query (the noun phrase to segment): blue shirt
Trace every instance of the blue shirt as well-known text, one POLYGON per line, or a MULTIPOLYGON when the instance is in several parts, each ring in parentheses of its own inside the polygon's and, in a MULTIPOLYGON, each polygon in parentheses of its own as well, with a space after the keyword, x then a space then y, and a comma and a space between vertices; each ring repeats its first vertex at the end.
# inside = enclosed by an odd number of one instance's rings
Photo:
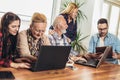
MULTIPOLYGON (((108 33, 107 34, 104 40, 104 45, 107 46, 112 46, 113 50, 113 52, 117 52, 115 53, 120 54, 120 41, 115 35, 108 33)), ((88 52, 91 53, 95 53, 96 52, 95 48, 98 47, 99 47, 100 43, 100 37, 98 33, 94 35, 93 35, 90 40, 89 45, 89 47, 88 52)), ((107 58, 106 61, 116 64, 118 64, 118 60, 116 59, 111 58, 107 58)))

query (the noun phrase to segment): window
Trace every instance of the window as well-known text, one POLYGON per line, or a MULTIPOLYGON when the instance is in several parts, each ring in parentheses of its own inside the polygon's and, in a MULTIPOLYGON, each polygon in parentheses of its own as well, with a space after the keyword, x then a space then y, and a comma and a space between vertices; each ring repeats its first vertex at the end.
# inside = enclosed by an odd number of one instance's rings
POLYGON ((105 3, 103 4, 102 15, 101 17, 107 18, 109 23, 109 32, 113 34, 114 34, 120 38, 120 27, 119 29, 120 25, 119 27, 120 23, 120 1, 116 0, 105 0, 105 3))

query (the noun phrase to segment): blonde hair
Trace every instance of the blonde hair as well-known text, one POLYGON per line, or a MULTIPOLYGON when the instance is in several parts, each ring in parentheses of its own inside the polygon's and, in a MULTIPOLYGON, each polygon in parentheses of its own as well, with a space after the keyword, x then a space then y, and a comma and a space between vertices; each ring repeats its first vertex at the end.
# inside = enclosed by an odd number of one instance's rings
POLYGON ((32 24, 36 22, 39 23, 37 22, 42 23, 47 23, 47 19, 45 15, 41 13, 35 12, 33 15, 31 20, 31 24, 32 24))
POLYGON ((65 9, 66 10, 64 10, 60 13, 65 14, 69 14, 75 9, 79 7, 75 4, 77 3, 72 3, 74 2, 70 3, 69 3, 65 9))

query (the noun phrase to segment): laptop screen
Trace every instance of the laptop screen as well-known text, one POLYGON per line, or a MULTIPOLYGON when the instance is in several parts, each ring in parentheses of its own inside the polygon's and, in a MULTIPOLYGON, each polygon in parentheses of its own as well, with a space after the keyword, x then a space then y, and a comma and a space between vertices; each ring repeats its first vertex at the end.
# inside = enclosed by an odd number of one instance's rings
POLYGON ((41 46, 40 49, 40 53, 38 55, 38 59, 35 64, 35 65, 32 70, 35 71, 47 70, 54 69, 60 69, 65 67, 67 60, 68 62, 68 58, 71 48, 71 46, 41 46))

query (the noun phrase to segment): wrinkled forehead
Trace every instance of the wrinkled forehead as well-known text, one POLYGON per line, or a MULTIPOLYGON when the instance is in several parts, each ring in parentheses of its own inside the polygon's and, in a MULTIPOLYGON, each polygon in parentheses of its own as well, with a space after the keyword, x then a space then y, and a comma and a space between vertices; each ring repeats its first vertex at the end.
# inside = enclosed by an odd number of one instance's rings
POLYGON ((41 23, 35 22, 37 23, 33 23, 31 27, 33 27, 35 29, 45 29, 47 25, 46 23, 41 23))

